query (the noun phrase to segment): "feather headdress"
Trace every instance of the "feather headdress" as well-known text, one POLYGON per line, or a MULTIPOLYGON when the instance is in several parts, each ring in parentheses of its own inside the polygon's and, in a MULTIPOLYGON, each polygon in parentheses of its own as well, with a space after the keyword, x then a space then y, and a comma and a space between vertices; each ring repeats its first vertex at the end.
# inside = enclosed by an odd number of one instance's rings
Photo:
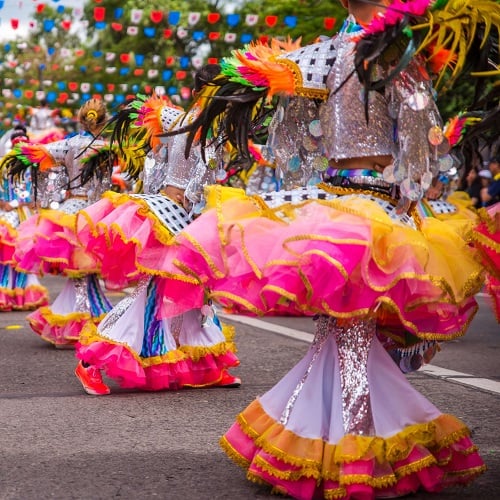
POLYGON ((270 111, 270 103, 275 95, 292 95, 301 90, 303 81, 300 68, 292 62, 280 58, 285 54, 297 50, 300 46, 300 41, 284 41, 273 39, 268 43, 256 42, 248 45, 242 49, 233 51, 232 56, 222 60, 220 74, 205 85, 197 96, 194 106, 198 115, 191 123, 167 134, 187 133, 186 156, 194 143, 199 142, 203 153, 206 146, 210 144, 215 136, 220 141, 227 141, 238 150, 241 161, 252 164, 254 160, 248 149, 248 141, 252 138, 259 139, 263 133, 263 128, 270 111))
POLYGON ((493 0, 393 0, 383 13, 375 18, 366 27, 357 45, 356 52, 357 69, 361 80, 369 90, 375 85, 382 86, 384 82, 371 82, 371 65, 376 61, 395 66, 394 74, 404 68, 414 55, 420 54, 428 63, 434 74, 435 86, 437 90, 450 88, 459 76, 467 69, 473 77, 482 77, 499 75, 498 41, 500 32, 500 2, 493 0))

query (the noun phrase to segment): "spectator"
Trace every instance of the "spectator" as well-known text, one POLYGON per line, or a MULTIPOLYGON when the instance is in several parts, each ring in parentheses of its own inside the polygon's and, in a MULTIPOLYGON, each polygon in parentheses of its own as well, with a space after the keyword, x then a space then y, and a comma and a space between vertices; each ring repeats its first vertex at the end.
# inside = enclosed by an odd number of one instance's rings
POLYGON ((488 187, 483 187, 481 191, 481 201, 483 207, 490 206, 500 201, 500 154, 498 154, 492 158, 489 163, 489 170, 480 172, 479 175, 483 172, 488 172, 490 175, 490 179, 488 187))

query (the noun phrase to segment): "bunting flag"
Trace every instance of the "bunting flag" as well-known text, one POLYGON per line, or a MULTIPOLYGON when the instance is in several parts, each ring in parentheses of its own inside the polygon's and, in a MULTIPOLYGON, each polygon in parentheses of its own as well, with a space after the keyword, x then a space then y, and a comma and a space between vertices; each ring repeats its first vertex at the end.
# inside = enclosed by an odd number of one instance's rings
MULTIPOLYGON (((10 69, 9 78, 4 78, 1 96, 6 101, 13 98, 39 99, 44 98, 50 102, 79 104, 80 100, 97 95, 109 102, 117 104, 125 102, 129 94, 141 90, 138 84, 128 83, 132 76, 142 78, 165 94, 183 99, 191 99, 191 93, 184 82, 192 73, 207 63, 218 63, 217 58, 204 56, 127 53, 55 46, 44 47, 37 45, 30 47, 18 39, 23 33, 40 32, 50 33, 60 29, 67 33, 79 33, 92 26, 97 30, 109 30, 122 36, 190 40, 198 43, 217 42, 228 44, 228 51, 235 46, 243 46, 257 39, 264 42, 270 37, 265 33, 272 29, 283 29, 283 35, 289 29, 300 29, 301 22, 307 20, 295 15, 224 14, 213 12, 206 13, 140 9, 111 8, 99 1, 90 11, 90 19, 86 19, 83 7, 72 8, 64 6, 64 0, 52 0, 57 6, 47 2, 30 3, 20 1, 17 16, 7 19, 1 14, 6 1, 0 0, 0 31, 5 39, 6 30, 13 34, 8 41, 0 41, 0 65, 10 69), (20 50, 31 50, 34 56, 27 62, 17 61, 14 55, 20 50), (39 64, 36 73, 39 78, 33 78, 32 62, 45 56, 47 64, 39 64), (99 82, 99 73, 109 80, 109 75, 116 75, 116 85, 99 82), (48 4, 62 16, 56 19, 50 17, 51 9, 46 9, 48 4), (94 65, 78 63, 89 54, 94 65), (26 10, 37 14, 38 21, 26 16, 26 10), (42 78, 49 73, 57 74, 57 78, 42 78), (48 62, 56 56, 58 62, 48 62), (80 73, 81 79, 75 75, 75 71, 80 73), (92 71, 92 83, 88 77, 92 71)), ((324 17, 323 21, 324 35, 332 34, 338 21, 332 17, 324 17)))

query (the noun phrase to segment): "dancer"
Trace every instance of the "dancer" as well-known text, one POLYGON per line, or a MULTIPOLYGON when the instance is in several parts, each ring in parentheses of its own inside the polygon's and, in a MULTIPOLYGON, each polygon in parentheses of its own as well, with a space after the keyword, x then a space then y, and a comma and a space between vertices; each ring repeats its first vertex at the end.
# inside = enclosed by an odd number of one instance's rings
POLYGON ((49 108, 47 100, 44 98, 40 100, 40 106, 32 110, 29 125, 28 133, 30 138, 30 142, 40 144, 46 144, 64 139, 64 131, 56 125, 55 117, 57 116, 58 112, 57 110, 52 110, 49 108))
MULTIPOLYGON (((48 304, 48 292, 35 275, 21 272, 15 270, 13 257, 17 236, 17 228, 19 224, 32 214, 32 192, 31 172, 27 171, 19 183, 13 183, 9 177, 2 172, 3 182, 0 188, 1 201, 0 218, 0 311, 23 310, 32 310, 48 304)), ((10 149, 20 143, 25 143, 29 141, 25 127, 17 125, 9 135, 8 144, 10 149)))
POLYGON ((101 194, 111 186, 110 162, 100 162, 97 168, 93 170, 92 154, 103 153, 106 157, 109 152, 108 142, 100 136, 107 119, 105 106, 101 100, 90 99, 79 110, 78 119, 82 129, 79 134, 68 139, 43 145, 24 144, 14 149, 9 160, 11 174, 15 176, 27 167, 37 168, 37 202, 40 208, 39 213, 21 224, 15 252, 16 269, 29 273, 65 275, 68 279, 65 286, 51 306, 39 308, 27 317, 30 326, 42 338, 58 348, 72 348, 78 339, 82 327, 88 321, 99 322, 112 307, 102 290, 98 278, 99 264, 95 258, 80 245, 75 236, 75 213, 100 198, 101 194))
MULTIPOLYGON (((188 158, 184 158, 186 136, 177 136, 160 143, 156 134, 191 118, 164 98, 155 96, 139 104, 139 123, 150 127, 148 135, 152 149, 149 153, 141 176, 144 195, 118 195, 108 192, 101 201, 80 212, 78 219, 78 234, 81 242, 101 259, 103 277, 109 287, 120 286, 134 279, 140 279, 140 283, 129 297, 125 298, 113 308, 98 327, 90 323, 82 331, 77 348, 77 356, 81 360, 74 372, 88 395, 108 395, 111 389, 102 381, 102 370, 122 387, 143 390, 168 390, 189 387, 238 387, 242 381, 227 371, 240 363, 235 353, 232 328, 220 324, 211 306, 189 310, 168 320, 157 317, 164 298, 158 291, 159 274, 155 264, 155 258, 177 233, 192 220, 195 205, 200 201, 200 191, 206 182, 214 182, 213 171, 207 170, 196 149, 192 151, 188 158)), ((208 65, 196 74, 195 91, 199 91, 211 74, 218 73, 220 68, 208 65)))
POLYGON ((381 344, 388 337, 402 347, 424 340, 448 341, 464 334, 478 307, 473 295, 481 289, 485 275, 473 250, 453 225, 433 217, 420 218, 415 207, 439 172, 451 164, 425 58, 432 63, 437 85, 445 78, 449 86, 462 69, 465 53, 452 54, 435 41, 442 40, 461 51, 473 47, 470 43, 453 44, 477 33, 487 38, 490 19, 499 19, 500 6, 495 2, 403 2, 352 1, 344 2, 351 13, 337 37, 282 56, 265 58, 267 50, 258 44, 235 53, 222 63, 223 73, 213 81, 210 100, 197 123, 185 128, 193 137, 210 130, 203 121, 216 114, 215 131, 224 131, 245 156, 245 138, 237 124, 243 115, 254 119, 246 129, 252 134, 258 106, 269 102, 275 93, 283 96, 271 124, 268 144, 275 159, 283 190, 255 197, 217 187, 210 190, 208 209, 176 237, 176 244, 168 247, 159 266, 164 272, 164 316, 178 313, 180 303, 201 305, 207 296, 238 312, 249 314, 277 314, 318 315, 315 338, 307 354, 278 384, 247 407, 220 441, 226 453, 245 469, 249 479, 269 484, 275 491, 298 499, 395 497, 422 489, 431 492, 459 484, 468 484, 486 469, 465 424, 453 416, 441 412, 410 385, 381 344), (447 19, 461 18, 460 30, 447 32, 447 19), (221 111, 220 103, 232 87, 229 105, 221 111), (309 181, 320 176, 328 181, 315 187, 309 181), (253 93, 255 114, 248 112, 253 93), (446 62, 455 60, 451 75, 446 62), (426 33, 434 44, 427 46, 426 33))

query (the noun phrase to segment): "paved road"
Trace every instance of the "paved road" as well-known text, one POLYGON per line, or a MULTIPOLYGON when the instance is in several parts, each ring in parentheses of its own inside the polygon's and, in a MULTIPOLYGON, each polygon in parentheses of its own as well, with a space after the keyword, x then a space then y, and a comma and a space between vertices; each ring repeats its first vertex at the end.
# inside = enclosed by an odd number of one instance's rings
MULTIPOLYGON (((115 389, 109 397, 93 397, 85 395, 73 374, 75 360, 73 352, 56 350, 42 341, 25 326, 23 313, 1 313, 0 321, 0 500, 145 499, 192 500, 217 499, 223 500, 272 499, 267 489, 248 482, 240 469, 227 459, 218 446, 218 439, 232 423, 234 416, 256 396, 271 387, 306 351, 308 343, 272 331, 235 322, 241 365, 235 372, 244 380, 240 389, 201 389, 155 393, 136 393, 115 389), (6 328, 20 324, 18 329, 6 328)), ((472 487, 436 495, 414 494, 413 500, 497 499, 500 494, 500 394, 437 376, 419 373, 410 376, 412 383, 442 410, 456 415, 468 423, 489 469, 472 487)), ((487 380, 500 381, 499 362, 500 332, 489 310, 483 306, 466 338, 446 346, 433 364, 487 380)), ((310 330, 310 319, 271 319, 265 323, 306 331, 310 330)), ((61 286, 62 280, 51 278, 45 281, 54 299, 61 286)), ((465 382, 475 381, 469 377, 465 382)))

